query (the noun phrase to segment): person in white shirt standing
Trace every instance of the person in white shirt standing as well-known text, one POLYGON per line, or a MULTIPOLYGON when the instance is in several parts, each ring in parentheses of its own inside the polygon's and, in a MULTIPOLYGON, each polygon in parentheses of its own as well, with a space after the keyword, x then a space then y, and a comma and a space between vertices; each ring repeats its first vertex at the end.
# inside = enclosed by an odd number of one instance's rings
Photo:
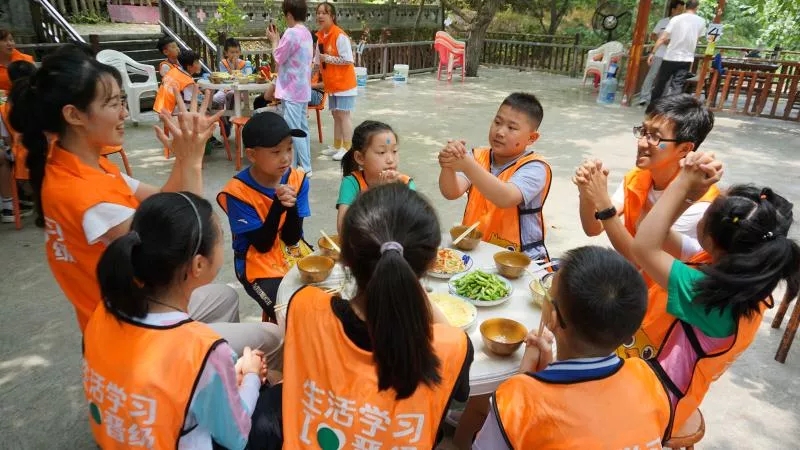
POLYGON ((648 64, 652 64, 659 49, 663 46, 667 46, 651 95, 651 101, 655 101, 662 96, 669 81, 669 91, 673 93, 682 93, 685 82, 689 75, 689 71, 694 60, 694 55, 698 39, 706 33, 706 21, 696 14, 699 6, 699 0, 686 0, 686 12, 672 18, 654 46, 653 51, 648 58, 648 64))
MULTIPOLYGON (((641 88, 640 95, 639 105, 644 105, 650 102, 653 84, 662 62, 664 54, 666 53, 667 47, 662 45, 654 55, 653 61, 649 68, 648 72, 641 88)), ((656 42, 660 36, 665 30, 671 18, 681 14, 684 10, 685 0, 672 0, 670 4, 670 15, 661 19, 657 22, 651 34, 651 39, 656 42)))

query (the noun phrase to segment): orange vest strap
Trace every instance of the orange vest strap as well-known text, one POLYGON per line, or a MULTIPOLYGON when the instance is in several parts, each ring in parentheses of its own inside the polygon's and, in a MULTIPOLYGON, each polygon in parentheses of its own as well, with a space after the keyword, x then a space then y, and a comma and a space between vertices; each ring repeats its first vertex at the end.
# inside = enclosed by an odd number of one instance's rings
MULTIPOLYGON (((357 84, 354 67, 352 64, 345 65, 320 63, 320 68, 324 81, 324 89, 326 93, 333 94, 350 90, 356 88, 357 84)), ((340 35, 347 35, 342 29, 334 24, 326 35, 321 31, 316 32, 318 39, 318 45, 322 45, 324 49, 324 53, 335 57, 340 56, 337 45, 337 40, 340 35)))
MULTIPOLYGON (((358 183, 359 188, 360 192, 366 192, 369 188, 364 175, 363 170, 357 170, 350 173, 355 178, 358 183)), ((404 174, 400 174, 400 181, 405 184, 408 185, 412 179, 412 178, 404 174)))

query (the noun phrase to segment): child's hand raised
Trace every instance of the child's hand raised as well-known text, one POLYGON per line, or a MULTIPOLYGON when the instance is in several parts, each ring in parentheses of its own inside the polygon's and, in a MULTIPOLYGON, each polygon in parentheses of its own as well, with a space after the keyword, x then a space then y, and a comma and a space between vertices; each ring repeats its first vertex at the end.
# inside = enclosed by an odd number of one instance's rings
POLYGON ((243 376, 249 373, 257 374, 261 380, 263 376, 263 353, 257 350, 253 350, 249 347, 245 347, 242 355, 237 362, 235 366, 239 367, 243 376))
POLYGON ((612 204, 611 200, 608 193, 608 176, 609 172, 603 165, 602 161, 598 160, 590 160, 583 163, 576 171, 573 181, 579 188, 581 196, 583 196, 599 211, 609 208, 612 204))
POLYGON ((543 335, 539 336, 537 331, 532 331, 526 336, 525 343, 526 348, 521 362, 520 369, 521 372, 538 372, 548 366, 553 360, 553 355, 552 346, 555 339, 551 331, 544 327, 543 335))
POLYGON ((696 200, 703 196, 710 186, 718 182, 721 178, 724 172, 724 168, 722 162, 715 159, 714 153, 696 152, 688 153, 680 163, 682 170, 680 176, 687 184, 688 193, 687 198, 691 200, 696 200))
MULTIPOLYGON (((177 116, 172 116, 170 111, 162 110, 159 115, 164 124, 163 128, 158 126, 154 127, 158 138, 164 146, 170 149, 175 155, 177 160, 190 164, 202 164, 202 160, 205 149, 205 144, 212 135, 224 110, 210 116, 206 114, 211 97, 211 91, 207 89, 201 106, 198 108, 199 89, 196 85, 188 111, 182 100, 176 102, 178 110, 177 116), (165 130, 169 130, 170 136, 167 136, 165 130)), ((177 99, 181 99, 181 94, 177 90, 172 90, 177 99)))
POLYGON ((284 207, 289 208, 295 206, 297 199, 297 194, 295 190, 291 186, 285 185, 280 185, 276 190, 276 194, 277 198, 281 203, 284 207))
POLYGON ((466 140, 448 140, 448 142, 444 148, 443 147, 442 153, 447 153, 454 157, 459 158, 463 158, 467 156, 466 140))

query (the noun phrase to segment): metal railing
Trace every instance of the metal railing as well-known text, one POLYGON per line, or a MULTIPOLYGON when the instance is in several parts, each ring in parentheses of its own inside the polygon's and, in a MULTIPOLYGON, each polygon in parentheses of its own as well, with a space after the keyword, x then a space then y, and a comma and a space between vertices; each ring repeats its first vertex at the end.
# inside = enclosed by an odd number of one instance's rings
POLYGON ((69 42, 74 42, 85 43, 85 41, 81 36, 68 22, 54 6, 47 0, 33 0, 31 3, 31 12, 35 31, 39 42, 44 43, 62 44, 69 42))
POLYGON ((408 64, 410 73, 430 72, 436 70, 438 57, 433 47, 434 41, 416 41, 412 42, 367 44, 357 61, 360 66, 366 67, 370 78, 385 78, 393 76, 395 64, 408 64))
POLYGON ((163 32, 169 36, 175 39, 179 46, 184 49, 191 49, 199 55, 202 67, 207 71, 212 71, 207 65, 207 63, 216 67, 219 63, 218 54, 218 48, 210 38, 192 22, 176 4, 171 0, 160 0, 160 17, 159 24, 163 32))

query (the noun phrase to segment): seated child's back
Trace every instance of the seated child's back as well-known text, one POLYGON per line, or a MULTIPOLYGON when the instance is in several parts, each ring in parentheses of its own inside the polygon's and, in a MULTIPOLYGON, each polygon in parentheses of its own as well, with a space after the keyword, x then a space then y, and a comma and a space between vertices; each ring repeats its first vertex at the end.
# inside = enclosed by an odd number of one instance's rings
POLYGON ((474 449, 597 448, 658 448, 668 434, 671 421, 670 405, 666 390, 650 366, 640 359, 621 360, 613 351, 638 328, 645 313, 647 297, 645 283, 635 268, 621 256, 612 250, 589 246, 568 251, 556 275, 550 293, 552 307, 544 308, 545 319, 555 338, 559 360, 553 363, 549 340, 533 332, 528 337, 521 372, 502 384, 492 398, 494 406, 475 443, 474 449))

